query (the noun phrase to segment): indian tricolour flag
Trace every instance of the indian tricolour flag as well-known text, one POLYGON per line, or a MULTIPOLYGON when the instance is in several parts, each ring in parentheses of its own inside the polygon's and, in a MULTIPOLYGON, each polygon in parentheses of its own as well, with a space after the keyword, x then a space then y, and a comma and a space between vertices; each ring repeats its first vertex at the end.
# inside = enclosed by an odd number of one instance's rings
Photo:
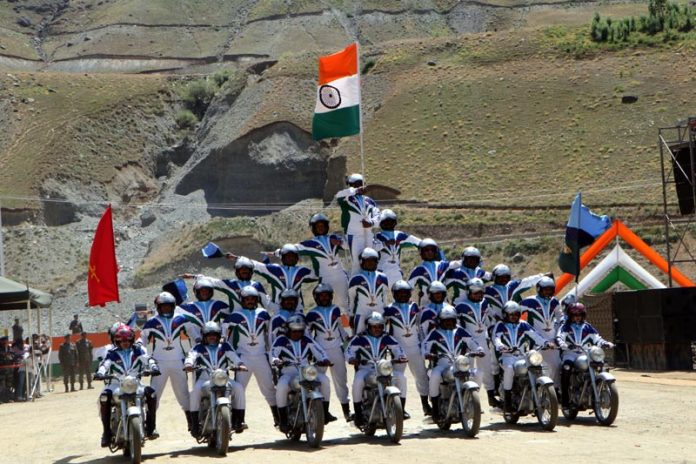
POLYGON ((315 140, 327 138, 350 136, 360 133, 360 79, 358 69, 358 47, 356 42, 339 52, 319 58, 319 80, 317 90, 317 97, 313 121, 312 133, 315 140))

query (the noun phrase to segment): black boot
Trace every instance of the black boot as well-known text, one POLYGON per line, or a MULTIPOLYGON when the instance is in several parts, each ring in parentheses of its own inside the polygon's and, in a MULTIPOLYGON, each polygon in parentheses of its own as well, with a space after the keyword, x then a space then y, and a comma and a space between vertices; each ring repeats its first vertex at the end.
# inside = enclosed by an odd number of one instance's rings
POLYGON ((493 408, 499 408, 501 405, 499 400, 495 395, 495 391, 493 390, 487 390, 487 392, 488 404, 493 408))
POLYGON ((440 416, 440 403, 439 405, 440 398, 438 395, 437 397, 433 397, 431 398, 432 408, 432 414, 431 414, 433 422, 437 424, 441 419, 440 416))
POLYGON ((350 412, 349 403, 342 403, 341 405, 344 416, 344 417, 347 423, 353 420, 353 417, 350 412))
POLYGON ((274 427, 278 427, 280 423, 279 410, 280 409, 276 406, 270 406, 272 412, 274 423, 274 427))
POLYGON ((360 428, 360 427, 364 426, 365 419, 363 418, 362 411, 362 404, 357 402, 354 402, 354 412, 353 421, 355 426, 360 428))
POLYGON ((146 437, 150 440, 154 440, 159 438, 159 434, 156 429, 156 407, 154 404, 153 407, 148 407, 146 419, 146 429, 145 427, 146 437))
POLYGON ((512 413, 513 408, 512 401, 512 391, 510 390, 504 390, 504 412, 507 413, 512 413))
MULTIPOLYGON (((184 411, 186 417, 187 425, 187 431, 192 432, 194 422, 197 423, 198 421, 198 413, 196 410, 195 412, 189 411, 184 411)), ((196 436, 198 435, 193 435, 196 436)))
POLYGON ((80 382, 80 390, 83 390, 83 384, 84 383, 80 382))
POLYGON ((329 408, 330 403, 329 401, 325 401, 323 402, 324 412, 324 424, 329 424, 327 423, 333 422, 337 420, 337 418, 330 413, 329 408))
POLYGON ((110 401, 106 403, 100 403, 100 411, 101 419, 103 427, 103 434, 101 438, 101 447, 108 447, 112 439, 112 435, 110 426, 111 414, 111 408, 110 401))
POLYGON ((198 419, 199 411, 186 411, 187 419, 189 423, 189 430, 192 437, 197 438, 201 436, 200 424, 198 419))
POLYGON ((73 382, 71 385, 71 392, 75 392, 76 391, 75 386, 75 385, 73 382))
POLYGON ((432 410, 428 401, 428 396, 426 395, 421 395, 420 397, 424 416, 431 416, 432 414, 432 410))
POLYGON ((69 391, 69 387, 68 383, 66 383, 64 384, 65 388, 65 393, 68 393, 69 391))
POLYGON ((288 421, 288 407, 276 407, 278 415, 279 421, 279 430, 284 433, 290 432, 290 427, 288 421))
POLYGON ((571 373, 570 370, 563 369, 561 373, 561 403, 563 408, 568 408, 570 405, 569 391, 570 381, 570 377, 571 373))
POLYGON ((495 392, 499 392, 501 380, 501 376, 500 373, 494 375, 494 390, 495 392))
POLYGON ((410 414, 405 410, 406 398, 400 398, 401 400, 402 407, 403 419, 406 420, 411 418, 410 414))
POLYGON ((232 409, 233 421, 233 428, 236 433, 241 433, 248 428, 247 424, 245 422, 245 409, 232 409))

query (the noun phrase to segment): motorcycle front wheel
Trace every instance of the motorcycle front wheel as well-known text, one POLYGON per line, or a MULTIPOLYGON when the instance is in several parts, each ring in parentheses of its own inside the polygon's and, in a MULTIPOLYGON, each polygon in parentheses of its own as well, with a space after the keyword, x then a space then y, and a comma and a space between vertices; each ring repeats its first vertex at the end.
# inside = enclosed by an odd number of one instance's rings
POLYGON ((229 446, 231 425, 231 419, 230 410, 228 405, 221 405, 216 418, 217 421, 215 435, 215 444, 218 455, 226 457, 229 446))
POLYGON ((385 423, 387 434, 393 443, 399 443, 403 433, 403 408, 401 403, 401 399, 397 396, 390 396, 386 405, 386 412, 385 423))
POLYGON ((599 401, 596 401, 594 407, 595 416, 598 423, 604 426, 608 426, 613 423, 618 413, 619 403, 619 395, 617 385, 613 382, 600 382, 597 388, 598 392, 599 401))
POLYGON ((463 395, 463 412, 460 413, 462 426, 466 436, 473 438, 478 434, 480 425, 481 415, 481 408, 479 394, 477 390, 466 390, 463 395))
POLYGON ((538 421, 544 430, 551 431, 555 428, 558 418, 558 401, 555 389, 553 384, 546 384, 539 387, 537 391, 538 403, 536 406, 536 413, 538 421))
POLYGON ((318 448, 322 442, 324 431, 324 413, 322 401, 318 400, 311 401, 307 410, 306 431, 306 435, 309 446, 314 448, 318 448))
POLYGON ((141 428, 141 418, 138 416, 134 416, 129 420, 128 427, 128 443, 124 449, 124 455, 128 449, 131 464, 140 464, 142 460, 142 441, 140 432, 141 428))

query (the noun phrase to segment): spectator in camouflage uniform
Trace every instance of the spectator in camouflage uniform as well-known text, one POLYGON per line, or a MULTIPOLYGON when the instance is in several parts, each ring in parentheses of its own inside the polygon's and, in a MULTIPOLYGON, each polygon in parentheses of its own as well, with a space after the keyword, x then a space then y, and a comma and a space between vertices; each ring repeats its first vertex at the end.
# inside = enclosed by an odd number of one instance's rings
POLYGON ((91 377, 93 357, 93 344, 87 337, 87 333, 82 331, 80 340, 76 343, 76 347, 78 356, 78 372, 79 370, 78 378, 80 386, 80 390, 83 390, 84 386, 83 381, 83 375, 85 376, 88 384, 88 389, 92 389, 91 381, 92 375, 91 377))
POLYGON ((14 385, 15 356, 11 349, 8 336, 0 337, 0 403, 9 402, 13 400, 13 394, 12 392, 14 385))
POLYGON ((63 378, 66 394, 69 390, 69 383, 70 385, 70 391, 75 391, 75 374, 78 364, 78 360, 77 349, 70 339, 70 334, 66 334, 64 338, 64 342, 59 349, 59 360, 63 374, 63 378))

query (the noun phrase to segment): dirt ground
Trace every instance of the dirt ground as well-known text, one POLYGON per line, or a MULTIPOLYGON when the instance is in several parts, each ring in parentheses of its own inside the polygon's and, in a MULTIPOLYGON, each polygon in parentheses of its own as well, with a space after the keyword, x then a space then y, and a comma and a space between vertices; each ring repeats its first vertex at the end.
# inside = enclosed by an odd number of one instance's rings
MULTIPOLYGON (((424 423, 413 382, 408 385, 411 393, 407 408, 414 417, 405 423, 404 437, 399 445, 392 445, 382 430, 369 440, 341 419, 326 428, 324 447, 312 451, 304 442, 294 443, 288 441, 272 427, 271 414, 253 381, 249 386, 247 419, 250 429, 233 437, 227 458, 218 458, 203 445, 199 445, 186 433, 185 418, 168 386, 164 393, 158 419, 159 440, 147 442, 142 454, 147 462, 203 463, 212 460, 262 463, 293 462, 322 463, 343 461, 398 464, 471 460, 475 462, 517 463, 562 462, 627 462, 696 463, 696 373, 647 373, 616 370, 621 401, 619 415, 614 425, 607 428, 596 425, 593 417, 583 413, 572 424, 561 418, 554 432, 542 432, 533 418, 522 418, 517 426, 505 425, 500 415, 492 414, 486 406, 479 437, 465 440, 457 426, 447 433, 440 433, 433 424, 424 423)), ((0 462, 33 463, 112 463, 125 462, 120 454, 113 455, 98 446, 101 428, 97 412, 98 389, 64 394, 62 384, 55 384, 56 391, 32 403, 15 403, 0 406, 0 415, 4 426, 0 449, 0 462)), ((334 398, 331 409, 337 417, 341 408, 334 398)))

